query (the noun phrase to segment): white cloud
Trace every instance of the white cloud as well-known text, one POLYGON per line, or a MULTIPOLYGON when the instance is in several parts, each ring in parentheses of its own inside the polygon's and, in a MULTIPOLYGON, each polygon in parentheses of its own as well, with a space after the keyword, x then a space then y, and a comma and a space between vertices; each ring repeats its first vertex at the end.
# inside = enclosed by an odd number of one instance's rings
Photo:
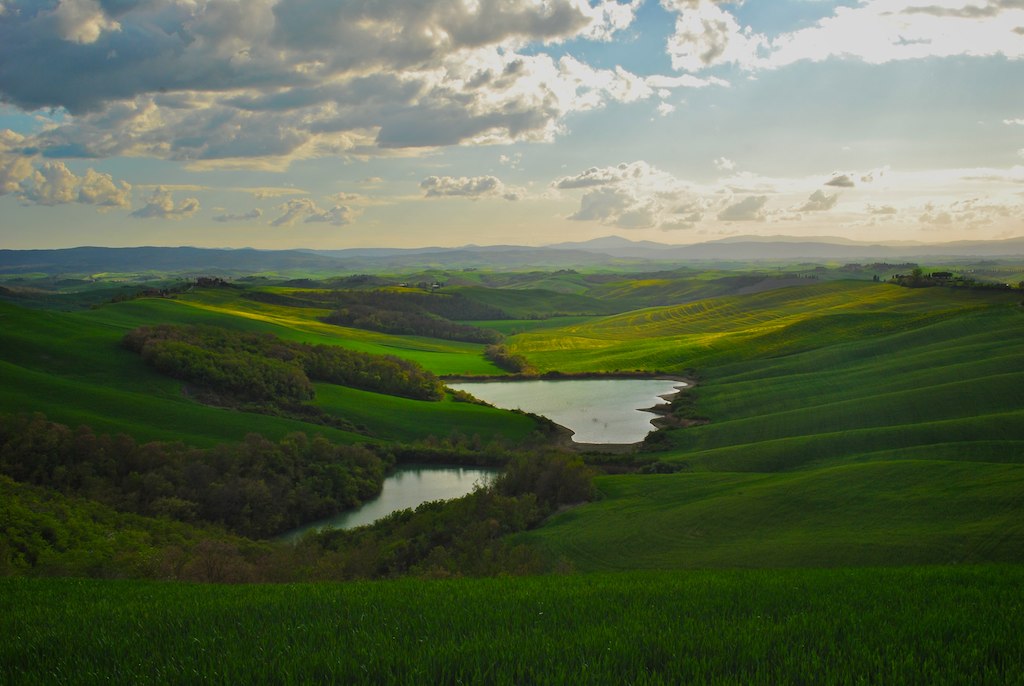
POLYGON ((714 160, 713 163, 716 169, 720 171, 732 171, 736 169, 736 165, 734 161, 725 157, 719 157, 714 160))
POLYGON ((300 220, 306 223, 327 223, 337 226, 344 226, 352 223, 359 214, 349 206, 341 205, 336 205, 329 209, 320 208, 311 198, 290 199, 276 208, 283 213, 271 222, 271 226, 290 226, 300 220))
POLYGON ((657 227, 667 229, 691 228, 704 217, 706 203, 691 185, 643 161, 637 161, 604 168, 593 167, 575 175, 558 178, 551 185, 558 190, 584 190, 578 210, 567 218, 578 221, 594 221, 624 229, 633 229, 657 227))
POLYGON ((108 18, 97 0, 60 0, 59 5, 47 16, 54 21, 57 34, 65 40, 81 44, 88 44, 95 43, 105 31, 120 31, 120 23, 108 18))
POLYGON ((853 7, 838 6, 832 16, 824 18, 812 26, 782 35, 770 42, 770 56, 748 63, 752 66, 775 68, 803 60, 819 61, 832 57, 849 57, 876 64, 897 60, 952 56, 986 56, 1001 55, 1014 59, 1024 56, 1024 45, 1012 28, 1024 20, 1024 6, 1017 0, 931 0, 929 5, 921 5, 922 0, 876 0, 853 7))
POLYGON ((750 64, 756 62, 758 53, 766 44, 765 37, 739 25, 735 16, 711 0, 662 0, 662 6, 677 13, 674 33, 668 40, 667 48, 674 70, 693 72, 721 64, 731 63, 750 64))
POLYGON ((427 198, 448 197, 463 197, 472 199, 501 196, 509 200, 519 199, 519 194, 514 191, 507 191, 501 180, 493 176, 487 176, 471 177, 431 176, 424 179, 419 185, 427 198))
POLYGON ((1009 125, 1017 125, 1024 126, 1024 118, 1016 118, 1014 119, 1004 119, 1002 124, 1009 125))
POLYGON ((30 157, 18 151, 25 146, 25 137, 10 130, 0 130, 0 195, 11 194, 20 192, 22 183, 31 176, 34 171, 30 157))
POLYGON ((763 221, 767 218, 764 209, 768 199, 767 196, 749 196, 742 200, 729 205, 717 214, 718 219, 724 221, 763 221))
POLYGON ((103 208, 129 208, 131 203, 131 185, 123 181, 115 182, 110 175, 87 169, 84 175, 78 176, 61 161, 47 161, 34 168, 28 158, 18 157, 5 161, 0 153, 0 187, 4 193, 15 193, 24 203, 51 206, 60 204, 77 203, 94 205, 103 208))
POLYGON ((187 198, 176 204, 171 192, 162 187, 158 187, 153 192, 143 207, 131 213, 133 217, 142 218, 181 219, 193 216, 200 208, 199 200, 195 198, 187 198))

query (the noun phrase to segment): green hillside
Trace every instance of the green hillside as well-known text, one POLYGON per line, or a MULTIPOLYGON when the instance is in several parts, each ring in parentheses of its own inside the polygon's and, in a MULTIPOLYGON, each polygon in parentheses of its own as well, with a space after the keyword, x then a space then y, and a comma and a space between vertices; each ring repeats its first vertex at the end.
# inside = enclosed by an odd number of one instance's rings
POLYGON ((909 461, 877 462, 781 474, 695 473, 606 477, 597 481, 603 499, 553 517, 545 527, 521 536, 522 541, 540 546, 551 559, 566 558, 583 571, 605 570, 761 567, 846 567, 850 566, 1019 562, 1024 558, 1024 464, 909 461))
POLYGON ((272 333, 286 339, 311 343, 340 345, 362 352, 397 355, 441 373, 477 373, 498 372, 482 355, 483 345, 392 336, 332 326, 316 321, 311 314, 241 300, 232 291, 202 291, 181 299, 140 299, 73 313, 30 310, 0 302, 0 363, 6 386, 0 397, 0 412, 38 411, 63 424, 87 424, 104 433, 126 432, 142 440, 180 440, 197 446, 239 440, 253 430, 275 439, 296 431, 321 433, 336 441, 413 440, 435 435, 443 438, 454 432, 483 439, 522 440, 536 428, 531 420, 508 412, 446 400, 435 404, 324 386, 315 401, 325 409, 369 430, 367 436, 281 417, 273 417, 200 404, 183 393, 181 383, 157 373, 119 344, 125 333, 139 325, 160 323, 203 324, 243 331, 272 333))

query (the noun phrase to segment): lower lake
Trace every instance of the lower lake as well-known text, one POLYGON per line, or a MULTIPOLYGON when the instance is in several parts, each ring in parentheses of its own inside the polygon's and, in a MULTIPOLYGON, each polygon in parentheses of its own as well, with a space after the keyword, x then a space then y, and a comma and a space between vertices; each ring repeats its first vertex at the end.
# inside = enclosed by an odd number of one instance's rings
POLYGON ((307 532, 329 529, 347 529, 369 524, 398 510, 416 507, 424 502, 457 498, 470 493, 477 483, 483 483, 498 472, 491 469, 435 466, 402 466, 386 478, 380 496, 365 503, 357 509, 346 512, 333 517, 306 525, 281 536, 283 540, 296 541, 307 532))
POLYGON ((499 408, 521 410, 544 416, 574 432, 573 441, 580 443, 607 444, 627 444, 641 441, 654 427, 651 422, 655 415, 643 410, 666 402, 662 396, 670 395, 688 384, 677 380, 653 379, 603 379, 542 380, 450 383, 451 388, 464 391, 499 408))

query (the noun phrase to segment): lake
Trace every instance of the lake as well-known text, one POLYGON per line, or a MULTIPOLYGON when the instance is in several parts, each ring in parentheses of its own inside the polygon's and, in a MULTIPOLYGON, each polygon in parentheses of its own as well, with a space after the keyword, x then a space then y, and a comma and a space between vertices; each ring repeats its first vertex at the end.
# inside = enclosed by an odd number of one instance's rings
POLYGON ((574 432, 573 441, 580 443, 607 444, 627 444, 641 441, 654 427, 650 421, 657 416, 643 410, 665 402, 661 396, 669 395, 686 386, 685 382, 663 379, 601 379, 544 380, 450 383, 449 387, 467 392, 484 401, 502 409, 518 409, 544 416, 574 432))
POLYGON ((382 493, 375 499, 367 502, 357 509, 306 525, 280 536, 284 540, 295 541, 308 531, 330 529, 347 529, 369 524, 395 511, 415 507, 427 501, 453 499, 470 493, 477 483, 482 483, 498 472, 491 469, 435 466, 401 466, 384 480, 382 493))

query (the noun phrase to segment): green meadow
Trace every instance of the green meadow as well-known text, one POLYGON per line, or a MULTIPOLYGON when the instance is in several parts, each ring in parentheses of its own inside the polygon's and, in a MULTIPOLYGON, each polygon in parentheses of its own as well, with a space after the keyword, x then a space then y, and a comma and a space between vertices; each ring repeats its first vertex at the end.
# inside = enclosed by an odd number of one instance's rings
POLYGON ((204 292, 174 300, 150 298, 110 304, 82 312, 43 312, 0 303, 0 320, 5 324, 0 339, 0 365, 8 382, 0 399, 0 412, 39 411, 54 420, 74 425, 87 424, 102 432, 124 432, 145 440, 179 440, 199 446, 240 439, 253 430, 275 439, 296 431, 318 432, 341 442, 400 439, 409 441, 435 436, 443 438, 454 432, 470 437, 519 441, 535 430, 532 421, 507 412, 445 400, 440 403, 423 403, 323 385, 315 401, 325 409, 369 429, 369 437, 280 417, 269 417, 199 404, 185 395, 181 383, 151 370, 135 355, 119 346, 122 336, 136 326, 159 323, 199 324, 249 332, 270 333, 285 339, 308 343, 340 345, 357 351, 400 356, 439 374, 495 374, 502 373, 482 356, 483 345, 381 334, 329 325, 316 320, 317 312, 270 306, 240 298, 234 293, 204 292))
MULTIPOLYGON (((560 575, 442 580, 406 579, 338 585, 212 586, 132 581, 13 579, 0 581, 0 627, 18 639, 0 648, 1 681, 16 683, 179 682, 196 675, 214 682, 261 681, 255 664, 268 665, 273 682, 420 683, 1022 683, 1024 659, 1017 639, 1024 623, 1020 592, 1024 557, 1024 311, 1019 290, 912 288, 849 278, 833 268, 816 279, 683 269, 658 275, 470 272, 452 291, 504 312, 508 318, 463 322, 503 333, 503 345, 542 373, 659 373, 684 376, 696 382, 674 402, 659 431, 625 454, 579 453, 598 470, 594 500, 561 509, 536 527, 507 537, 507 543, 560 575)), ((195 290, 169 298, 139 298, 65 312, 0 302, 0 412, 41 411, 54 421, 203 447, 238 440, 254 430, 276 440, 295 430, 322 434, 334 442, 429 445, 454 436, 471 452, 496 439, 505 447, 537 440, 538 422, 526 415, 455 400, 419 401, 316 382, 314 404, 364 433, 201 404, 176 380, 159 374, 118 343, 127 331, 145 324, 201 324, 401 357, 440 375, 502 376, 478 344, 326 325, 327 310, 304 306, 300 286, 272 285, 195 290), (271 304, 245 296, 251 289, 296 296, 293 304, 271 304)), ((35 494, 11 516, 77 522, 84 534, 54 534, 53 569, 75 567, 74 541, 100 541, 94 521, 121 522, 113 512, 85 515, 83 507, 35 494)), ((116 524, 136 565, 173 536, 190 541, 204 534, 139 520, 116 524)), ((121 575, 128 565, 96 566, 121 575)))
POLYGON ((173 683, 522 684, 725 684, 834 683, 1021 684, 1024 680, 1022 569, 1017 566, 930 567, 627 573, 431 581, 411 579, 340 584, 256 586, 191 585, 145 582, 43 579, 0 579, 0 682, 15 684, 173 683))

